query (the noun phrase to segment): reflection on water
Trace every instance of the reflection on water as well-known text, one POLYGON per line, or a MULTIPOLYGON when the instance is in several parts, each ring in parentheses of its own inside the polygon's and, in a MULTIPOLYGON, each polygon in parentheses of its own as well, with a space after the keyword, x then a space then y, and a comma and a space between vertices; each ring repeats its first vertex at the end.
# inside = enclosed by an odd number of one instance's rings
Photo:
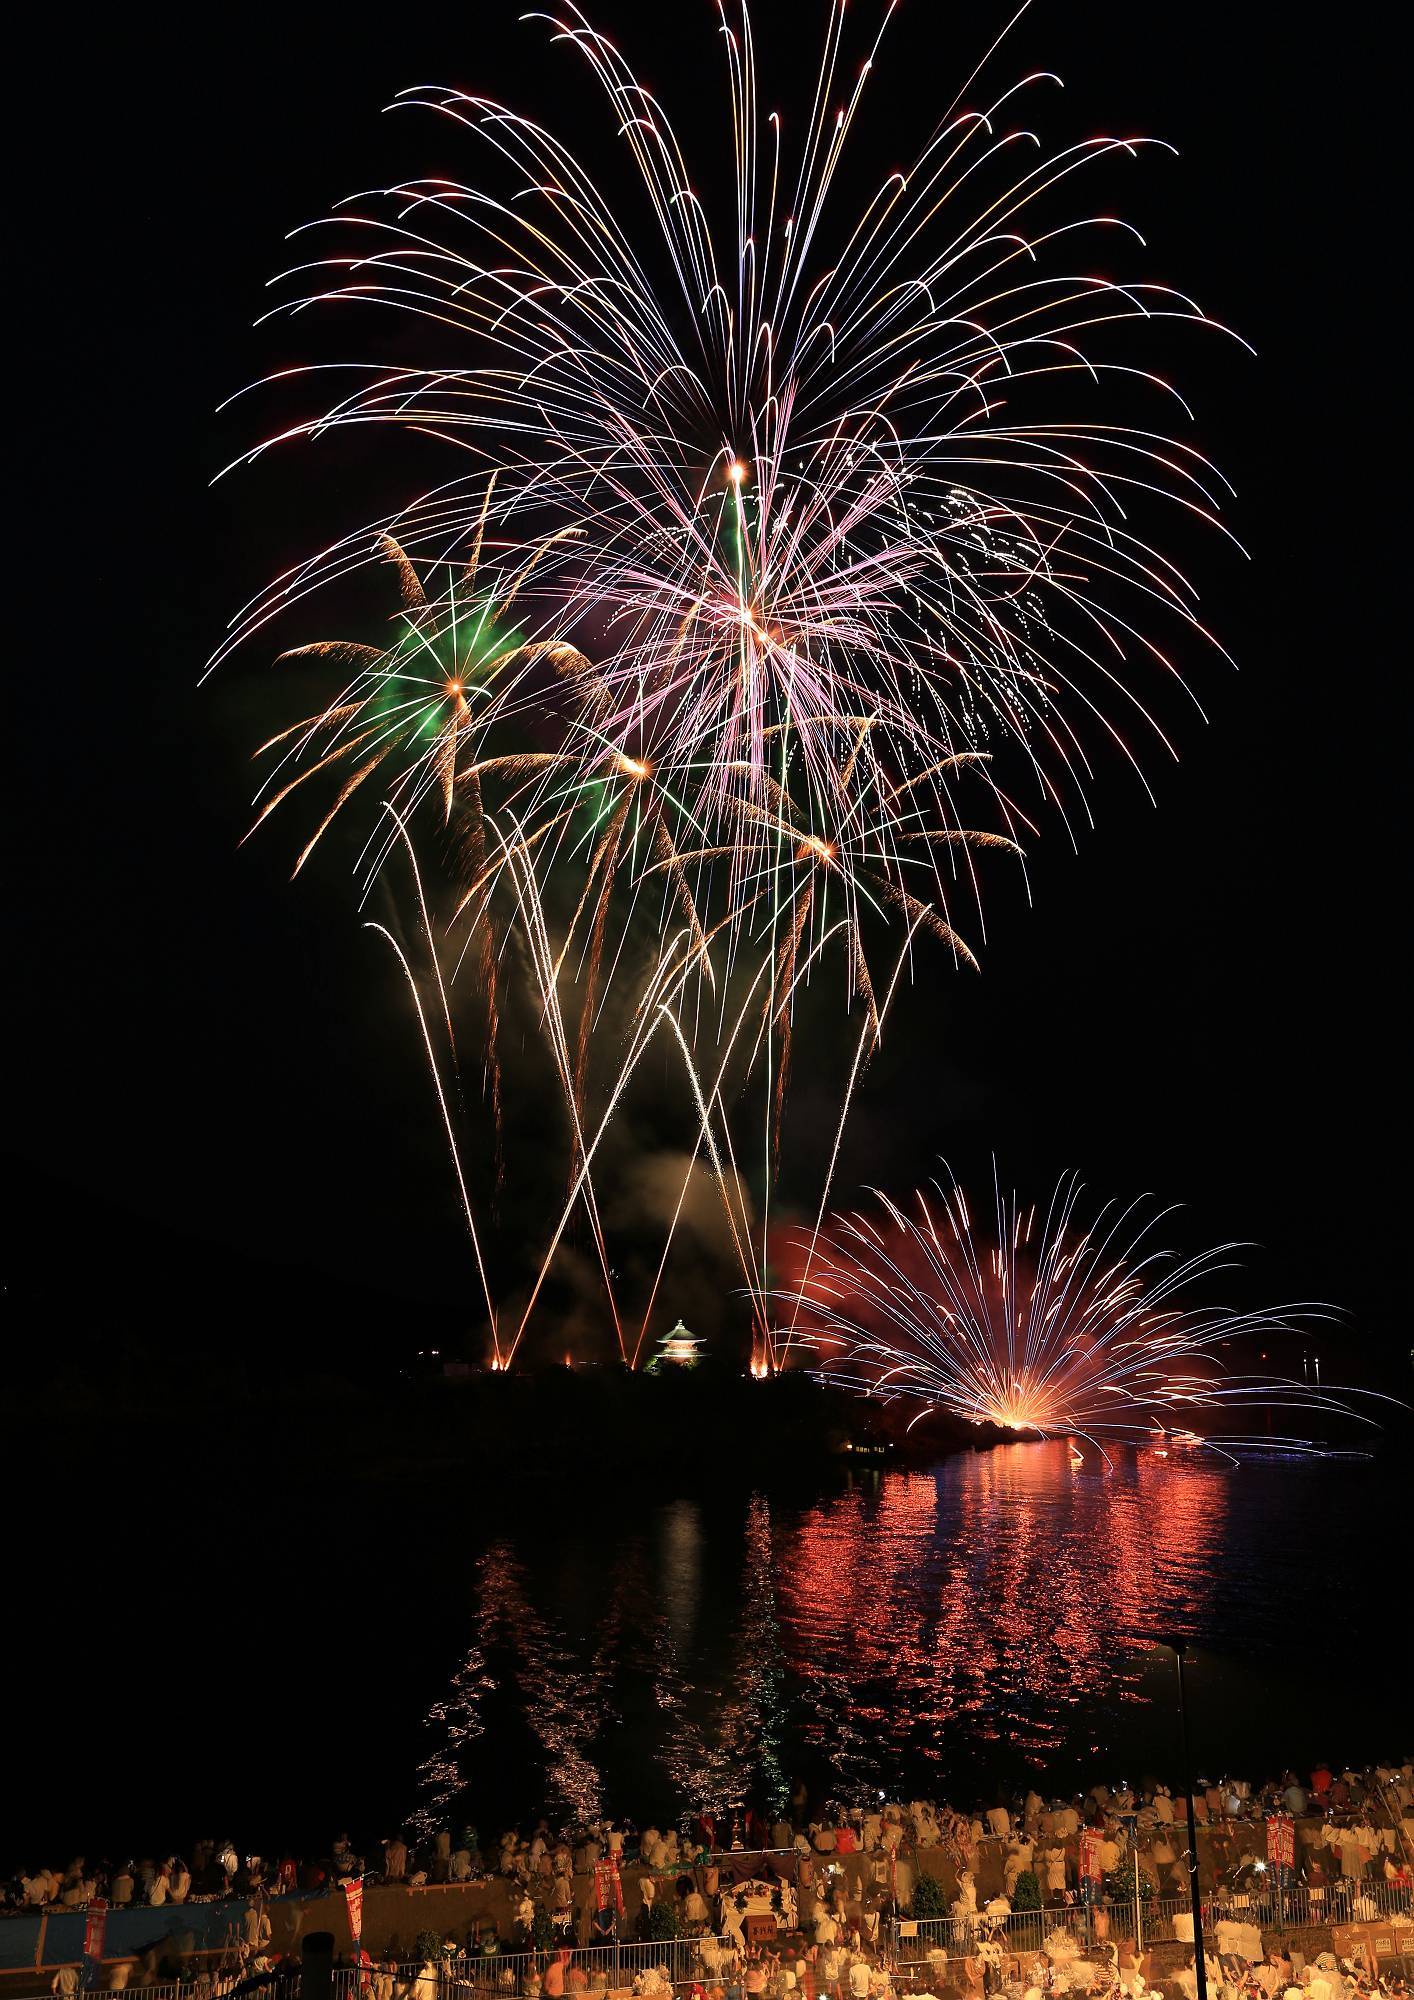
MULTIPOLYGON (((797 1506, 751 1498, 675 1499, 518 1522, 484 1547, 471 1575, 471 1629, 427 1720, 416 1802, 429 1823, 467 1806, 515 1816, 543 1803, 558 1817, 777 1804, 795 1773, 808 1771, 815 1794, 932 1791, 1112 1754, 1167 1762, 1172 1721, 1150 1715, 1156 1660, 1144 1637, 1158 1631, 1260 1651, 1289 1616, 1303 1572, 1289 1563, 1292 1525, 1309 1556, 1339 1527, 1319 1477, 1335 1468, 1244 1466, 1136 1452, 1074 1466, 1065 1445, 1022 1444, 950 1458, 929 1471, 884 1474, 797 1506)), ((1269 1681, 1259 1699, 1280 1709, 1283 1694, 1269 1681)))
POLYGON ((962 1733, 975 1744, 1004 1739, 1039 1763, 1070 1741, 1077 1709, 1136 1697, 1142 1633, 1192 1631, 1221 1553, 1229 1473, 1206 1464, 1175 1466, 1146 1454, 1119 1458, 1113 1470, 1072 1466, 1065 1446, 1020 1444, 950 1460, 935 1472, 887 1477, 875 1498, 856 1492, 809 1510, 783 1550, 782 1591, 789 1635, 788 1656, 807 1693, 809 1738, 822 1746, 847 1785, 901 1780, 908 1771, 949 1760, 962 1733))

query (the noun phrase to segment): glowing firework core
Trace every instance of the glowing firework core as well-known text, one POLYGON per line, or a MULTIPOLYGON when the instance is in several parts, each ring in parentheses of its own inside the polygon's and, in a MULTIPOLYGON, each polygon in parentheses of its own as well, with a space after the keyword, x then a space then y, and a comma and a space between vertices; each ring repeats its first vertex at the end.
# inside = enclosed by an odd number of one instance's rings
POLYGON ((1015 1377, 1004 1382, 1000 1394, 989 1403, 983 1402, 979 1413, 981 1418, 1008 1429, 1017 1431, 1030 1430, 1045 1432, 1057 1427, 1053 1405, 1050 1399, 1038 1395, 1029 1382, 1015 1377))

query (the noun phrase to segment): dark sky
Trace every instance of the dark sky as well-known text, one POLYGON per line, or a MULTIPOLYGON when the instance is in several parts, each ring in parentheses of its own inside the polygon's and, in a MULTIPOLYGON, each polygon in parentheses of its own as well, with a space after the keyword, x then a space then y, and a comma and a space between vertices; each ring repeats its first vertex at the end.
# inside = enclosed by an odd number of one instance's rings
MULTIPOLYGON (((352 522, 326 466, 296 451, 209 490, 211 474, 255 434, 214 406, 279 356, 251 327, 291 227, 394 164, 418 172, 447 141, 378 116, 397 87, 424 80, 480 86, 549 117, 580 118, 587 89, 576 65, 501 5, 382 10, 364 23, 342 7, 228 10, 199 43, 187 15, 113 14, 34 70, 28 172, 11 193, 35 232, 12 311, 31 352, 9 395, 32 441, 12 562, 20 795, 9 866, 23 921, 13 958, 12 1139, 20 1166, 6 1279, 28 1325, 62 1342, 141 1327, 174 1347, 231 1337, 457 1326, 468 1317, 470 1270, 402 996, 354 918, 350 883, 334 868, 290 885, 280 840, 240 848, 258 733, 286 719, 256 653, 202 691, 196 680, 226 618, 282 560, 352 522)), ((1149 240, 1146 268, 1189 289, 1252 340, 1261 358, 1188 344, 1174 365, 1198 411, 1197 433, 1240 489, 1230 520, 1253 558, 1197 549, 1206 612, 1241 665, 1194 653, 1184 667, 1211 720, 1179 715, 1180 766, 1151 763, 1157 811, 1118 766, 1102 768, 1077 854, 1052 822, 1032 868, 1034 907, 1000 887, 980 981, 939 968, 901 1011, 845 1152, 843 1184, 874 1177, 902 1190, 940 1151, 974 1174, 995 1147, 1007 1177, 1039 1192, 1069 1164, 1106 1192, 1149 1188, 1192 1205, 1191 1241, 1247 1236, 1262 1244, 1261 1290, 1348 1306, 1353 1340, 1395 1348, 1405 1340, 1405 1215, 1388 1156, 1404 1137, 1402 741, 1389 622, 1402 584, 1392 476, 1394 258, 1385 244, 1377 17, 1345 9, 1311 42, 1263 8, 1037 0, 995 73, 1054 66, 1068 80, 1046 132, 1154 131, 1181 149, 1108 183, 1149 240)), ((877 85, 890 118, 919 127, 975 60, 1002 13, 906 1, 877 85)), ((599 10, 667 98, 698 106, 718 87, 711 9, 695 0, 646 25, 617 0, 599 10)), ((767 62, 813 61, 815 10, 791 2, 758 12, 767 62)))

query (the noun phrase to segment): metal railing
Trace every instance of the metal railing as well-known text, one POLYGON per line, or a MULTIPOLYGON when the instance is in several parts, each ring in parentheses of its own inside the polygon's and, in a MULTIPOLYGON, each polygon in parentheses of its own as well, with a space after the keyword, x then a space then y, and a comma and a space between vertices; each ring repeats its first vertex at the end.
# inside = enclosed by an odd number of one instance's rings
MULTIPOLYGON (((1142 1898, 1093 1904, 1081 1903, 988 1917, 980 1911, 963 1916, 901 1921, 898 1928, 897 1952, 902 1961, 920 1962, 937 1950, 949 1957, 972 1957, 982 1937, 995 1936, 1009 1953, 1041 1952, 1062 1933, 1082 1952, 1101 1942, 1191 1942, 1192 1907, 1188 1897, 1142 1898)), ((1207 1931, 1224 1922, 1249 1923, 1263 1930, 1302 1928, 1310 1925, 1403 1919, 1414 1928, 1414 1890, 1401 1883, 1338 1882, 1323 1890, 1300 1885, 1284 1888, 1264 1880, 1250 1891, 1211 1893, 1202 1898, 1202 1920, 1207 1931)))
MULTIPOLYGON (((939 1950, 948 1958, 972 1957, 984 1936, 995 1936, 1008 1952, 1043 1952, 1060 1932, 1084 1953, 1100 1942, 1191 1943, 1191 1907, 1186 1895, 1052 1906, 990 1918, 981 1913, 900 1921, 887 1935, 900 1960, 917 1964, 939 1950)), ((1262 1872, 1241 1890, 1218 1889, 1202 1896, 1202 1921, 1209 1934, 1222 1921, 1248 1923, 1270 1932, 1365 1921, 1409 1923, 1414 1949, 1414 1892, 1405 1883, 1338 1878, 1321 1888, 1298 1882, 1282 1887, 1274 1872, 1262 1872)), ((335 2000, 506 2000, 541 1992, 548 1951, 514 1951, 401 1966, 392 1972, 338 1970, 335 2000)), ((678 1989, 710 1973, 713 1954, 734 1949, 732 1938, 683 1937, 670 1940, 579 1946, 567 1940, 550 1948, 570 1950, 567 1972, 578 1967, 592 1991, 625 1987, 650 1968, 665 1967, 667 1983, 678 1989)), ((125 1991, 140 2000, 219 2000, 240 1973, 210 1970, 200 1978, 196 1969, 207 1952, 193 1958, 191 1972, 180 1982, 128 1983, 125 1991)), ((0 1976, 0 2000, 49 2000, 57 1961, 32 1974, 15 1967, 0 1976)), ((120 1968, 104 1966, 97 1985, 106 1992, 120 1968)))
POLYGON ((1302 1883, 1284 1887, 1266 1875, 1244 1892, 1223 1891, 1204 1899, 1205 1913, 1211 1900, 1215 1922, 1225 1917, 1258 1923, 1267 1928, 1383 1920, 1414 1917, 1414 1891, 1398 1882, 1366 1882, 1342 1877, 1321 1888, 1302 1883))
POLYGON ((731 1937, 681 1937, 669 1940, 623 1942, 596 1946, 552 1945, 548 1949, 461 1956, 441 1962, 427 1962, 360 1970, 341 1968, 334 1973, 334 2000, 377 2000, 391 1989, 391 2000, 473 2000, 473 1996, 540 1994, 546 1966, 563 1950, 569 1954, 564 1965, 567 1995, 571 1990, 568 1975, 578 1968, 591 1990, 618 1989, 656 1968, 675 1989, 709 1976, 712 1957, 737 1949, 731 1937))
POLYGON ((939 1949, 951 1956, 971 1956, 981 1938, 995 1936, 1009 1951, 1043 1951, 1049 1942, 1063 1935, 1083 1950, 1098 1941, 1134 1939, 1137 1927, 1145 1943, 1174 1939, 1173 1918, 1190 1912, 1187 1898, 1140 1898, 1137 1925, 1134 1900, 1099 1904, 1079 1903, 989 1917, 980 1911, 964 1916, 901 1922, 899 1950, 906 1957, 913 1942, 920 1956, 939 1949))
MULTIPOLYGON (((239 1984, 245 1992, 250 1986, 238 1968, 220 1971, 202 1971, 199 1954, 192 1959, 190 1971, 181 1980, 145 1980, 131 1975, 129 1961, 99 1967, 96 1986, 79 1985, 77 2000, 107 2000, 107 1996, 129 1995, 129 2000, 221 2000, 239 1984)), ((7 2000, 50 2000, 56 1991, 54 1984, 60 1968, 48 1966, 32 1973, 16 1968, 0 1968, 0 1994, 7 2000)), ((293 1991, 298 1987, 298 1974, 289 1979, 293 1991)), ((266 1980, 261 1990, 270 1993, 272 1981, 266 1980)))
MULTIPOLYGON (((123 1990, 144 2000, 193 2000, 194 1984, 191 1980, 186 1982, 162 1981, 143 1984, 133 1981, 123 1990)), ((47 2000, 52 1990, 52 1975, 45 1978, 43 1985, 34 1987, 36 1994, 42 1993, 47 2000)), ((8 1997, 16 1991, 7 1981, 4 1989, 8 1997)), ((88 1989, 80 1988, 80 2000, 88 2000, 88 1989)))

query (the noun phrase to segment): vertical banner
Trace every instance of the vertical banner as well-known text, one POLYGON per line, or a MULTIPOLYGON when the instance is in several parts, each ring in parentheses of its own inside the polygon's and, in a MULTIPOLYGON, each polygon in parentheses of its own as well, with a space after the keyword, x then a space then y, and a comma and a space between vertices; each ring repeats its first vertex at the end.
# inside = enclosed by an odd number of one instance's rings
POLYGON ((345 1897, 350 1930, 355 1954, 360 1946, 363 1902, 363 1881, 361 1877, 344 1881, 341 1886, 345 1897))
POLYGON ((595 1909, 614 1908, 621 1918, 625 1912, 621 1879, 617 1855, 612 1854, 596 1863, 594 1870, 595 1909))
POLYGON ((86 1989, 97 1987, 99 1967, 103 1956, 108 1906, 103 1900, 96 1900, 88 1906, 85 1926, 83 1948, 82 1984, 86 1989))
POLYGON ((1097 1881, 1101 1879, 1100 1851, 1103 1838, 1098 1830, 1088 1828, 1081 1831, 1079 1842, 1079 1872, 1083 1881, 1097 1881))
POLYGON ((1291 1870, 1294 1866, 1294 1821, 1289 1815, 1276 1814, 1268 1817, 1266 1821, 1267 1855, 1269 1865, 1278 1869, 1291 1870))

